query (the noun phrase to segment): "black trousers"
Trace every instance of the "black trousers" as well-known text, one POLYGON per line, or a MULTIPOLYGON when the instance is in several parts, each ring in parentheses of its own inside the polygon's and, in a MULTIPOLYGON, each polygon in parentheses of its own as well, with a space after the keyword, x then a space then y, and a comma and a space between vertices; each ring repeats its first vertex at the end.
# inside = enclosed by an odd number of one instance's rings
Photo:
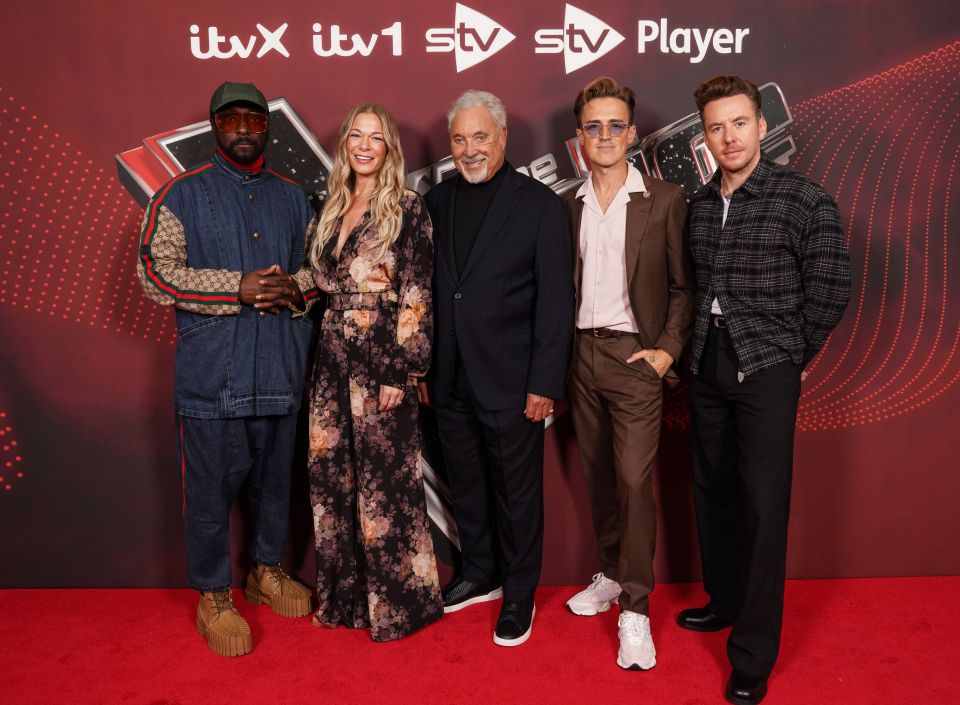
POLYGON ((734 623, 727 645, 728 657, 734 669, 753 676, 768 677, 777 657, 781 631, 795 423, 799 396, 801 367, 788 361, 759 371, 738 381, 738 361, 728 331, 711 327, 699 370, 692 383, 693 485, 705 591, 710 595, 709 609, 734 623))
POLYGON ((453 508, 461 545, 462 577, 472 582, 503 581, 504 600, 531 601, 540 577, 543 539, 543 466, 544 424, 531 422, 524 417, 523 409, 489 410, 482 408, 477 401, 462 363, 458 362, 449 405, 435 408, 445 458, 453 508))

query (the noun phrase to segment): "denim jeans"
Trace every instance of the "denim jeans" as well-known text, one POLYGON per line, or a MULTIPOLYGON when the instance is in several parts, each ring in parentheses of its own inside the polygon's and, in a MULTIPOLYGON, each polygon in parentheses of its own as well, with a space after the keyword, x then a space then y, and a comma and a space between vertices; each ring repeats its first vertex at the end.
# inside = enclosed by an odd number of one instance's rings
POLYGON ((280 416, 256 416, 231 419, 201 419, 178 414, 178 438, 183 490, 183 509, 188 571, 188 586, 201 591, 227 590, 232 584, 229 520, 231 508, 246 480, 248 502, 253 521, 253 537, 249 559, 258 564, 274 564, 280 562, 285 552, 287 539, 291 473, 298 414, 280 416))

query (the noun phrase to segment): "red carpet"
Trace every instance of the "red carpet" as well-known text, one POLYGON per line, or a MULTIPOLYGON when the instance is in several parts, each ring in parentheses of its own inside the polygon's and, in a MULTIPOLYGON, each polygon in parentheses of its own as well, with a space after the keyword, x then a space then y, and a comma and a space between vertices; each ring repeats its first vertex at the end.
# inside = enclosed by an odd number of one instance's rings
MULTIPOLYGON (((14 705, 51 704, 236 705, 293 703, 467 705, 644 703, 653 705, 721 703, 727 668, 724 648, 725 634, 698 634, 678 629, 672 618, 681 607, 701 604, 703 596, 698 584, 659 585, 650 604, 659 664, 649 672, 626 672, 616 667, 616 609, 594 618, 574 617, 562 608, 570 588, 541 588, 532 639, 524 645, 506 650, 490 641, 498 603, 480 605, 449 616, 405 641, 374 645, 365 632, 311 627, 309 619, 287 620, 250 605, 235 591, 239 609, 250 621, 255 642, 253 654, 229 660, 209 652, 193 626, 194 592, 183 590, 0 590, 0 703, 14 705)), ((843 704, 916 703, 951 704, 960 702, 960 685, 954 668, 960 663, 960 577, 942 578, 794 581, 787 585, 783 644, 765 704, 843 704)))

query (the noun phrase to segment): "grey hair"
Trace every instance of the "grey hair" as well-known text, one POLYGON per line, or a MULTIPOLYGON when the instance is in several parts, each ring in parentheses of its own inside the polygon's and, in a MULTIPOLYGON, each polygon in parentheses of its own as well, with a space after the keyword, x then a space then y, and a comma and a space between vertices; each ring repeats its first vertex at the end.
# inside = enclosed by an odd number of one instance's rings
POLYGON ((484 107, 492 116, 500 128, 507 128, 507 116, 505 107, 502 101, 492 93, 474 89, 470 89, 459 95, 453 102, 448 111, 448 130, 452 127, 452 123, 457 113, 463 110, 479 106, 484 107))

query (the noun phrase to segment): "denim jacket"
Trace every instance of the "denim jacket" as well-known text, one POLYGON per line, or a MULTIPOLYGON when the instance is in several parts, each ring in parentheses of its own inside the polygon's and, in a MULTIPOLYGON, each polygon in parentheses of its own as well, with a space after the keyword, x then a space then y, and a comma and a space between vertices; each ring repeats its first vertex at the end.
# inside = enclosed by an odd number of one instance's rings
POLYGON ((202 419, 291 414, 299 409, 305 384, 307 359, 313 331, 309 318, 291 309, 263 316, 253 307, 238 302, 239 283, 244 273, 278 264, 296 279, 308 308, 318 295, 309 268, 304 266, 307 233, 312 232, 311 209, 300 186, 265 168, 251 173, 238 168, 219 155, 173 179, 157 192, 146 209, 141 235, 138 274, 147 296, 160 304, 176 306, 178 336, 176 353, 174 403, 178 413, 202 419))

